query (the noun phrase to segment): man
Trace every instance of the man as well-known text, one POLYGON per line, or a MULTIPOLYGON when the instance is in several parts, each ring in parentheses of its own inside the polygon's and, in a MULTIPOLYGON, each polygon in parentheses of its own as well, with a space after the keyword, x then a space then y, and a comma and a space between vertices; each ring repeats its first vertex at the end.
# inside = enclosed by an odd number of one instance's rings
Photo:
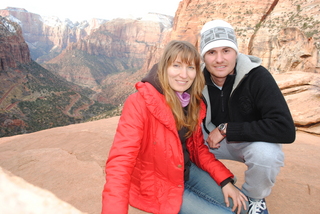
POLYGON ((226 159, 244 162, 248 168, 245 174, 245 182, 242 187, 243 192, 249 197, 249 214, 259 213, 268 214, 265 199, 270 193, 280 169, 284 162, 284 157, 281 144, 292 143, 295 139, 295 127, 288 106, 278 86, 269 71, 262 66, 259 58, 239 53, 235 34, 232 25, 222 20, 214 20, 205 24, 201 31, 201 56, 205 64, 203 71, 207 85, 203 91, 204 99, 207 105, 207 114, 203 124, 205 139, 212 151, 218 159, 226 159))

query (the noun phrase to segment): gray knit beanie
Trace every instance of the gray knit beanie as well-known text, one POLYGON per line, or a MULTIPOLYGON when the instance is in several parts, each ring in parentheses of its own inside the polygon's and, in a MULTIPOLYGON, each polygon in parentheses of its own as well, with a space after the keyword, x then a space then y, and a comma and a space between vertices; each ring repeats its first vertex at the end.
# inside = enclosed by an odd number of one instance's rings
POLYGON ((232 48, 239 54, 236 35, 235 34, 233 27, 228 23, 222 20, 215 20, 213 21, 207 22, 203 27, 201 31, 201 35, 200 52, 202 59, 205 54, 208 51, 213 48, 220 47, 230 47, 232 48))

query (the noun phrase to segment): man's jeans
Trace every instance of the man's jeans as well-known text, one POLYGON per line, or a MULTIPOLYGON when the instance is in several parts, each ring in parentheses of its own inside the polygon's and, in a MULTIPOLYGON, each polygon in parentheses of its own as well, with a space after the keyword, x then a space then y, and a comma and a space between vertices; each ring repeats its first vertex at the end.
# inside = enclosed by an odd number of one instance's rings
POLYGON ((183 203, 181 207, 180 214, 205 214, 209 213, 216 214, 227 214, 233 213, 231 209, 233 205, 230 198, 230 208, 226 207, 226 205, 224 201, 224 197, 220 186, 218 186, 211 176, 206 172, 197 167, 193 162, 190 168, 190 175, 189 180, 185 182, 185 188, 183 196, 183 203))

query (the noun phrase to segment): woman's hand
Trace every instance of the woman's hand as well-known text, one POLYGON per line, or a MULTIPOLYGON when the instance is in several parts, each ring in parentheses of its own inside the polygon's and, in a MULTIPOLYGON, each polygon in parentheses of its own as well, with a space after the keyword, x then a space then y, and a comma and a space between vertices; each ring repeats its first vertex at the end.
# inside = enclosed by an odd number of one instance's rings
POLYGON ((215 128, 214 130, 209 133, 207 140, 206 140, 210 148, 215 149, 220 148, 220 143, 224 138, 221 134, 218 128, 215 128))
POLYGON ((248 201, 247 197, 230 182, 222 188, 222 191, 224 196, 225 202, 228 208, 230 206, 229 201, 229 196, 233 201, 233 206, 232 211, 235 211, 238 207, 237 214, 240 214, 242 207, 246 210, 247 210, 246 203, 246 201, 248 201))

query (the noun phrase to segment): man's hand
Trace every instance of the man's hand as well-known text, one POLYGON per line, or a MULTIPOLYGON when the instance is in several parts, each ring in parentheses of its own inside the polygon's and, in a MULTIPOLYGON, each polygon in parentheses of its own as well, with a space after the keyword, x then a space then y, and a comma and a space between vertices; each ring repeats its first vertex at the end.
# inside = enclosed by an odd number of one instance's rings
POLYGON ((214 130, 209 133, 207 140, 207 142, 210 148, 215 149, 220 148, 220 143, 224 138, 221 134, 219 130, 217 129, 219 128, 215 128, 214 130))

